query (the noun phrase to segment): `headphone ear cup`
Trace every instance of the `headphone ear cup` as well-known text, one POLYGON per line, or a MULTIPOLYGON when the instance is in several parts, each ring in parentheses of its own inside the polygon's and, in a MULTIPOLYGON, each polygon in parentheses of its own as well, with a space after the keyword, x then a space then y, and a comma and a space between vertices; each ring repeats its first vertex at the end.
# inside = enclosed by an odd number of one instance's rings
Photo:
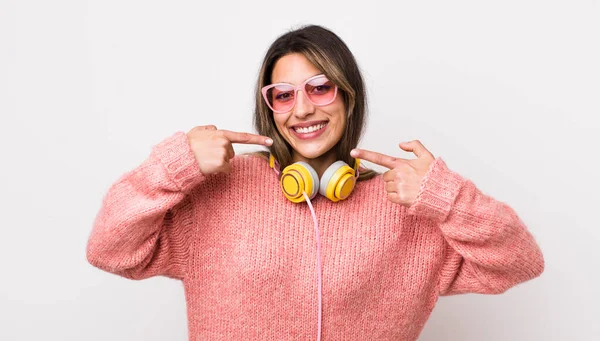
POLYGON ((355 175, 355 171, 344 162, 342 161, 336 161, 325 170, 320 181, 319 193, 334 202, 346 199, 354 189, 356 179, 355 175))
POLYGON ((318 192, 319 182, 318 176, 315 170, 311 166, 304 162, 297 162, 291 165, 290 165, 283 170, 280 179, 280 185, 284 195, 291 201, 295 203, 305 202, 303 192, 305 192, 311 200, 314 198, 318 192))

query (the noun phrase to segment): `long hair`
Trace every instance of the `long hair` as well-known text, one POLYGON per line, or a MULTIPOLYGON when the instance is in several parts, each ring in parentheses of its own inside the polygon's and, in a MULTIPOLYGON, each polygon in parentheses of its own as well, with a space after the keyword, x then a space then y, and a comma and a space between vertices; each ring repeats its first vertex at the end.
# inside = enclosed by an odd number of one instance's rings
MULTIPOLYGON (((336 159, 341 160, 353 167, 355 160, 350 155, 350 151, 357 146, 366 125, 366 118, 367 106, 364 82, 355 58, 345 43, 333 32, 323 27, 315 25, 309 25, 283 34, 274 41, 266 53, 260 70, 255 92, 254 126, 259 134, 273 138, 273 144, 268 148, 283 169, 292 163, 292 148, 278 131, 273 118, 273 113, 263 100, 261 91, 262 87, 271 84, 271 77, 275 64, 281 57, 293 53, 299 53, 303 55, 330 80, 338 86, 338 95, 342 96, 347 113, 346 127, 341 139, 334 147, 336 159)), ((361 169, 358 181, 371 178, 378 174, 374 170, 366 169, 361 169)), ((268 158, 268 152, 259 152, 263 157, 268 158)))

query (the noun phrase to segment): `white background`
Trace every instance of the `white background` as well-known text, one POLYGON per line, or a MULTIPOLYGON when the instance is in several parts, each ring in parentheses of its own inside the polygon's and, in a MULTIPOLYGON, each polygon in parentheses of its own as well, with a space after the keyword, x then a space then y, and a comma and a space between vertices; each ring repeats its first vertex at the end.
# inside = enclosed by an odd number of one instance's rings
POLYGON ((310 22, 331 28, 349 45, 365 74, 370 102, 370 120, 361 147, 410 159, 397 145, 401 141, 420 139, 435 156, 442 156, 450 168, 475 182, 482 191, 510 204, 525 222, 543 249, 547 266, 542 276, 497 296, 469 295, 441 298, 419 340, 596 340, 600 333, 598 280, 600 268, 599 179, 600 11, 598 1, 402 1, 389 2, 307 1, 238 2, 194 1, 50 1, 0 0, 0 199, 1 221, 0 340, 187 340, 187 324, 182 283, 164 277, 133 282, 95 269, 86 262, 85 246, 104 193, 121 174, 143 162, 153 145, 178 130, 187 131, 196 125, 212 124, 228 130, 252 131, 253 90, 261 60, 272 40, 288 30, 310 22))

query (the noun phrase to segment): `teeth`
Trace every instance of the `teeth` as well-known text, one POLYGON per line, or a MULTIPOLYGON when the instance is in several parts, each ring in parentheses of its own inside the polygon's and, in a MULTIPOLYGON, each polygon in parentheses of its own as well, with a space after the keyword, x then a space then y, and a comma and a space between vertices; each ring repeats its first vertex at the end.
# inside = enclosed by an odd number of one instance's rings
POLYGON ((325 123, 321 123, 323 124, 314 125, 314 126, 298 128, 294 128, 296 132, 303 133, 308 133, 313 132, 322 128, 325 126, 325 123))

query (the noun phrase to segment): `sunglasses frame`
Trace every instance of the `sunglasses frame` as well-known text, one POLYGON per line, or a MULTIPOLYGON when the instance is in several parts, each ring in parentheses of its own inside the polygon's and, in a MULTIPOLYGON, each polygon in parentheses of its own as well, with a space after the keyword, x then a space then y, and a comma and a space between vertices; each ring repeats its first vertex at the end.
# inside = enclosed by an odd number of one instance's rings
MULTIPOLYGON (((306 84, 315 79, 320 78, 325 78, 330 81, 324 74, 320 74, 306 79, 304 82, 297 86, 289 83, 276 83, 268 85, 263 87, 261 91, 265 102, 270 109, 275 113, 280 114, 285 113, 291 111, 295 107, 297 99, 297 91, 304 91, 306 84), (267 95, 267 91, 274 87, 278 86, 283 85, 290 86, 294 91, 294 102, 292 106, 288 109, 284 111, 278 111, 273 108, 269 102, 267 95)), ((331 104, 337 97, 338 87, 334 83, 334 94, 332 98, 329 102, 322 104, 318 104, 312 101, 309 96, 305 93, 305 97, 315 106, 323 106, 331 104)))

